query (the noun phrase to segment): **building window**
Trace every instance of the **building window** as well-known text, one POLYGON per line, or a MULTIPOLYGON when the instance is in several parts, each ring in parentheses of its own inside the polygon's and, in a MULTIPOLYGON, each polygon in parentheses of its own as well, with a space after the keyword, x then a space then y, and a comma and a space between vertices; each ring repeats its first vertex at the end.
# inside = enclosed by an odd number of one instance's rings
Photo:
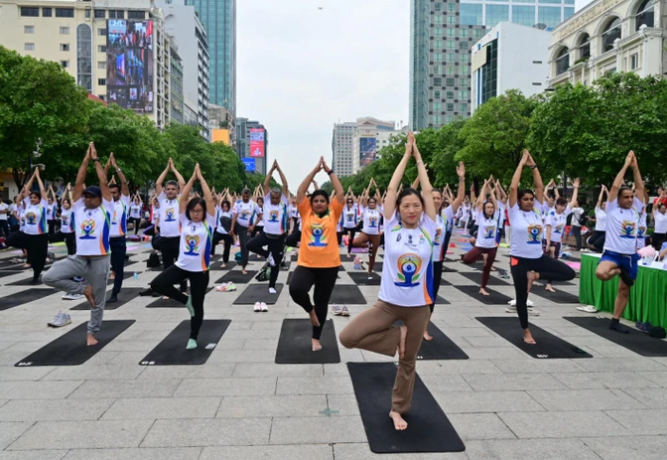
POLYGON ((461 54, 459 55, 460 61, 458 62, 465 64, 467 64, 468 63, 470 59, 469 54, 461 54))
POLYGON ((476 38, 481 38, 485 35, 485 31, 484 28, 480 28, 482 29, 477 29, 473 30, 473 37, 476 38))
POLYGON ((534 82, 533 81, 532 86, 542 86, 542 83, 538 82, 534 82))
POLYGON ((70 45, 68 44, 60 44, 60 51, 64 51, 65 52, 70 51, 70 45))
POLYGON ((486 45, 486 64, 481 69, 482 86, 481 89, 481 104, 485 103, 490 99, 497 96, 497 84, 498 62, 498 40, 493 40, 486 45))
POLYGON ((447 91, 446 93, 446 97, 449 101, 449 99, 454 99, 454 92, 452 91, 447 91))
POLYGON ((48 8, 44 7, 46 8, 42 8, 42 16, 45 17, 52 17, 52 8, 48 8))
POLYGON ((447 28, 446 31, 446 36, 452 38, 456 37, 456 33, 457 29, 453 28, 447 28))
POLYGON ((460 41, 459 44, 459 49, 466 52, 470 51, 470 42, 466 41, 460 41))
POLYGON ((440 102, 435 102, 433 105, 433 111, 436 112, 441 112, 442 110, 442 103, 440 102))
POLYGON ((434 23, 434 24, 439 25, 443 24, 443 16, 441 15, 436 15, 433 17, 434 23))
POLYGON ((450 13, 455 13, 456 11, 456 3, 447 3, 447 12, 450 13))
POLYGON ((24 49, 27 51, 34 51, 35 49, 35 44, 33 43, 25 43, 24 49))
POLYGON ((509 19, 509 5, 500 5, 486 4, 486 27, 492 27, 496 25, 501 22, 507 22, 509 19))
POLYGON ((538 9, 538 23, 544 24, 548 27, 554 27, 561 23, 561 7, 544 7, 540 6, 538 9))
POLYGON ((34 30, 35 32, 34 26, 24 26, 24 33, 27 34, 34 34, 34 30))
POLYGON ((107 34, 107 29, 103 28, 99 29, 98 30, 98 35, 101 36, 106 36, 107 34))
POLYGON ((467 29, 459 29, 459 36, 463 38, 471 36, 469 34, 469 30, 467 29))
POLYGON ((39 17, 39 8, 31 7, 21 7, 21 16, 24 17, 39 17))
POLYGON ((106 69, 106 61, 98 61, 98 69, 106 69))
POLYGON ((638 8, 636 18, 635 30, 639 30, 642 25, 646 25, 646 26, 651 28, 655 27, 654 11, 655 9, 656 0, 645 0, 638 8))
POLYGON ((587 60, 590 56, 590 37, 588 34, 584 34, 580 39, 578 47, 578 60, 587 60))
POLYGON ((440 3, 436 3, 435 6, 435 11, 441 11, 442 9, 442 4, 440 3))
POLYGON ((454 121, 455 120, 455 116, 453 115, 445 115, 445 123, 450 123, 454 121))
POLYGON ((65 35, 69 35, 70 33, 70 28, 68 27, 60 27, 60 34, 65 35))
POLYGON ((564 15, 563 20, 565 20, 573 16, 575 11, 575 8, 573 7, 565 7, 564 10, 564 15))
POLYGON ((102 19, 106 18, 106 10, 95 9, 94 12, 94 17, 97 18, 102 18, 102 19))
POLYGON ((446 56, 446 62, 453 63, 453 62, 457 62, 457 55, 454 53, 447 53, 446 56))
POLYGON ((450 112, 454 111, 454 103, 446 103, 446 111, 450 112))
POLYGON ((434 93, 434 98, 436 99, 440 99, 441 95, 441 92, 438 90, 437 89, 434 93))
POLYGON ((630 69, 633 70, 637 69, 639 66, 639 57, 637 53, 630 55, 630 69))
POLYGON ((535 15, 535 6, 521 6, 513 5, 512 10, 512 22, 515 23, 528 26, 532 26, 536 24, 535 15))
POLYGON ((135 11, 132 10, 128 11, 128 19, 145 19, 145 11, 135 11))
POLYGON ((442 62, 442 53, 434 53, 433 58, 434 58, 434 62, 442 62))
POLYGON ((460 25, 483 25, 483 5, 473 4, 460 4, 460 25))
POLYGON ((556 59, 556 75, 560 75, 566 72, 569 68, 569 52, 568 48, 564 47, 559 53, 556 59))
POLYGON ((607 25, 602 35, 602 53, 612 50, 614 47, 614 41, 621 38, 621 22, 620 18, 616 17, 611 21, 607 25))
POLYGON ((442 86, 442 78, 438 77, 435 77, 433 81, 434 86, 442 86))
POLYGON ((91 11, 90 9, 86 9, 85 12, 85 18, 88 19, 91 17, 91 11))
POLYGON ((456 74, 457 72, 457 68, 455 64, 450 64, 446 66, 446 71, 445 73, 450 75, 452 74, 456 74))
POLYGON ((69 61, 65 60, 61 60, 63 61, 60 61, 60 65, 64 68, 69 68, 69 61))
POLYGON ((460 91, 459 92, 459 100, 468 100, 469 98, 469 91, 467 90, 462 90, 460 91))
POLYGON ((98 48, 98 52, 105 53, 107 50, 107 46, 99 45, 98 48))
POLYGON ((467 113, 468 109, 468 105, 465 103, 460 103, 459 106, 459 113, 467 113))
POLYGON ((55 16, 61 18, 74 18, 74 9, 72 8, 56 8, 55 11, 55 16))
POLYGON ((124 19, 125 15, 124 12, 125 14, 124 10, 110 10, 109 13, 109 18, 116 19, 124 19))
POLYGON ((446 77, 446 86, 451 87, 455 86, 455 78, 448 77, 447 79, 446 77))
POLYGON ((447 49, 451 50, 455 50, 456 48, 456 41, 449 40, 448 42, 447 40, 447 49))
POLYGON ((98 79, 98 85, 101 86, 105 86, 106 84, 106 79, 102 78, 98 79))
POLYGON ((453 15, 449 15, 451 16, 447 16, 447 19, 446 24, 449 25, 456 25, 457 23, 457 17, 453 15))

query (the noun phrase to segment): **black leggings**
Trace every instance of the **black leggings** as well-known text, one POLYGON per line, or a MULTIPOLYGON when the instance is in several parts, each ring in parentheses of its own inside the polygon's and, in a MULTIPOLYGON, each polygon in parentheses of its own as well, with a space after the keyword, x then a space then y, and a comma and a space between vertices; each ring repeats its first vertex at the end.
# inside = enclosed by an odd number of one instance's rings
POLYGON ((237 224, 234 232, 238 235, 239 241, 240 250, 242 258, 241 259, 241 266, 244 270, 248 264, 249 252, 247 246, 247 244, 251 237, 248 233, 248 228, 237 224))
POLYGON ((135 236, 138 235, 138 230, 139 232, 141 222, 141 218, 134 218, 130 217, 128 221, 134 224, 134 232, 135 236))
POLYGON ((444 245, 443 252, 443 261, 448 258, 447 257, 447 253, 449 246, 452 234, 452 233, 453 232, 450 231, 446 232, 445 237, 443 244, 444 245))
POLYGON ((28 244, 27 248, 27 262, 31 267, 33 271, 34 279, 37 280, 42 272, 46 263, 46 259, 48 251, 48 234, 43 234, 39 235, 26 235, 28 244))
POLYGON ((663 233, 653 233, 652 238, 652 246, 658 251, 660 251, 663 241, 664 243, 667 239, 667 234, 663 233))
POLYGON ((298 231, 292 233, 286 238, 285 245, 289 247, 297 247, 297 246, 301 239, 301 234, 303 233, 299 230, 296 230, 298 231))
POLYGON ((433 262, 434 275, 433 284, 433 303, 429 305, 431 313, 433 313, 435 304, 437 301, 438 294, 441 283, 441 279, 443 270, 443 261, 438 262, 433 262))
POLYGON ((528 325, 527 300, 528 296, 527 285, 527 275, 530 270, 539 273, 541 279, 547 279, 553 281, 568 281, 574 279, 576 275, 575 271, 569 266, 558 260, 543 255, 537 259, 520 258, 514 256, 510 256, 511 272, 515 288, 516 306, 522 329, 527 329, 528 325))
MULTIPOLYGON (((178 260, 180 245, 180 237, 160 237, 157 244, 161 253, 165 272, 168 269, 178 260)), ((186 278, 179 278, 181 292, 187 292, 187 285, 186 278)))
POLYGON ((265 258, 268 258, 269 254, 273 255, 275 266, 271 266, 271 272, 269 282, 269 288, 275 288, 281 262, 283 258, 285 245, 285 235, 271 235, 270 239, 264 232, 262 232, 247 243, 248 250, 265 258), (263 249, 263 246, 268 246, 268 251, 263 249))
POLYGON ((66 246, 68 255, 75 255, 76 253, 76 242, 75 235, 74 231, 69 233, 64 233, 64 239, 66 246))
POLYGON ((308 313, 315 309, 320 326, 312 326, 312 338, 319 340, 326 321, 329 300, 337 279, 339 267, 323 268, 313 268, 301 266, 297 266, 293 274, 289 289, 291 298, 308 313), (315 286, 313 298, 315 305, 311 303, 309 292, 313 285, 315 286))
POLYGON ((222 257, 223 263, 228 264, 229 260, 230 251, 233 244, 233 238, 228 234, 222 234, 216 231, 213 236, 213 242, 211 250, 211 255, 215 255, 216 248, 220 241, 224 241, 223 259, 222 257))
POLYGON ((602 231, 595 231, 595 234, 590 238, 589 243, 591 245, 599 252, 602 252, 605 243, 606 237, 606 232, 602 231))
POLYGON ((356 233, 361 230, 359 226, 358 227, 352 228, 344 228, 343 231, 342 235, 346 235, 345 234, 349 235, 348 244, 347 246, 348 254, 350 254, 353 246, 353 242, 355 238, 356 233))
POLYGON ((189 279, 191 286, 191 291, 190 295, 195 314, 191 319, 191 329, 190 338, 196 340, 203 321, 204 311, 204 300, 209 282, 209 271, 199 272, 190 272, 182 269, 175 265, 171 265, 156 277, 151 283, 151 287, 153 291, 171 298, 185 305, 188 300, 188 296, 184 294, 174 287, 175 284, 184 282, 189 279))

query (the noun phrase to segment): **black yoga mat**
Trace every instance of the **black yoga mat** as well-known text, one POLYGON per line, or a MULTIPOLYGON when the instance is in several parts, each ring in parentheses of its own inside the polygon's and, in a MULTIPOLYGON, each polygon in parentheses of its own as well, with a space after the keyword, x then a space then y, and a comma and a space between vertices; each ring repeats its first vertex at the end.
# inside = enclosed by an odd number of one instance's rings
POLYGON ((396 431, 388 413, 391 408, 392 392, 397 370, 393 363, 347 363, 371 452, 378 453, 391 453, 461 452, 465 450, 465 446, 451 423, 419 376, 416 376, 411 409, 404 417, 409 427, 403 431, 396 431))
POLYGON ((198 348, 191 350, 187 350, 186 345, 190 336, 190 320, 184 320, 173 330, 145 357, 138 364, 149 366, 172 365, 201 365, 205 364, 230 324, 232 320, 204 320, 200 329, 197 340, 198 348))
POLYGON ((339 363, 341 362, 339 353, 334 324, 332 320, 327 320, 320 339, 323 349, 313 353, 311 340, 312 336, 312 325, 309 319, 285 319, 283 321, 275 359, 275 364, 322 364, 339 363))
POLYGON ((8 286, 44 286, 40 275, 38 282, 39 283, 33 284, 33 278, 31 275, 31 277, 16 281, 9 283, 5 284, 8 286))
POLYGON ((4 277, 16 275, 18 273, 15 271, 8 270, 2 269, 4 270, 0 270, 0 278, 4 278, 4 277))
MULTIPOLYGON (((463 276, 476 284, 481 285, 482 277, 482 272, 459 272, 459 275, 463 276)), ((503 280, 493 276, 489 277, 488 285, 493 286, 509 286, 510 284, 503 280)))
MULTIPOLYGON (((159 299, 146 306, 146 308, 181 308, 186 309, 185 305, 173 299, 163 299, 161 296, 159 299)), ((208 287, 206 292, 207 294, 214 288, 208 287)))
POLYGON ((537 286, 533 285, 529 295, 535 295, 555 303, 564 304, 579 304, 579 297, 575 295, 557 288, 555 293, 550 292, 545 290, 544 286, 537 286))
MULTIPOLYGON (((123 280, 126 280, 132 277, 133 277, 134 273, 133 271, 127 272, 129 271, 124 271, 123 278, 123 280)), ((108 278, 107 285, 113 285, 115 280, 115 279, 108 278)), ((138 272, 136 273, 140 273, 142 272, 138 272)))
POLYGON ((559 338, 547 331, 533 324, 529 325, 530 331, 537 344, 535 345, 526 344, 523 340, 523 331, 517 318, 515 317, 477 317, 476 319, 494 332, 532 357, 541 359, 580 358, 592 358, 592 355, 580 349, 576 346, 559 338))
POLYGON ((381 282, 381 277, 377 273, 373 273, 371 279, 368 279, 368 273, 357 272, 353 272, 348 274, 352 279, 356 285, 361 286, 380 286, 381 282))
POLYGON ((30 302, 40 299, 58 292, 54 289, 48 288, 33 288, 16 293, 0 298, 0 311, 6 310, 30 302))
MULTIPOLYGON (((123 288, 117 297, 118 301, 114 303, 105 303, 104 310, 114 310, 120 307, 134 299, 138 297, 139 293, 145 289, 143 288, 123 288)), ((71 310, 90 310, 90 304, 87 300, 69 309, 71 310)), ((113 291, 107 291, 107 300, 113 291)))
MULTIPOLYGON (((432 341, 423 340, 417 356, 417 360, 442 360, 469 359, 468 355, 450 339, 436 326, 431 322, 428 323, 428 332, 433 337, 432 341)), ((396 324, 397 327, 402 325, 403 321, 398 321, 396 324)))
POLYGON ((441 296, 439 295, 438 294, 435 305, 451 305, 451 302, 450 302, 441 296))
POLYGON ((227 271, 232 269, 236 267, 237 263, 233 261, 228 262, 224 268, 221 267, 221 261, 214 261, 216 262, 212 262, 209 266, 209 270, 216 271, 227 271))
POLYGON ((263 302, 269 305, 274 305, 277 301, 281 293, 284 286, 282 283, 277 283, 275 287, 277 294, 269 294, 269 289, 268 284, 250 284, 243 288, 243 291, 233 303, 235 305, 253 305, 257 302, 263 302))
POLYGON ((253 270, 248 270, 248 275, 243 275, 240 270, 234 270, 227 273, 222 277, 215 282, 215 284, 219 284, 223 283, 232 282, 235 284, 246 284, 252 280, 257 275, 257 271, 253 270))
POLYGON ((591 317, 563 317, 567 320, 616 344, 642 356, 647 357, 667 357, 667 341, 654 338, 643 332, 635 329, 630 329, 629 334, 623 334, 609 329, 611 318, 591 317))
POLYGON ((334 288, 329 301, 329 304, 355 305, 365 305, 367 302, 365 298, 357 286, 353 284, 343 285, 338 283, 334 288))
POLYGON ((100 331, 95 334, 95 338, 99 341, 98 345, 89 347, 86 343, 87 323, 81 324, 17 363, 15 367, 54 366, 70 366, 83 364, 133 324, 135 320, 115 320, 111 321, 104 321, 100 331))
POLYGON ((480 286, 454 286, 455 288, 473 298, 487 305, 496 305, 509 304, 507 303, 513 299, 505 295, 491 289, 487 287, 486 290, 491 295, 485 296, 479 293, 480 286))

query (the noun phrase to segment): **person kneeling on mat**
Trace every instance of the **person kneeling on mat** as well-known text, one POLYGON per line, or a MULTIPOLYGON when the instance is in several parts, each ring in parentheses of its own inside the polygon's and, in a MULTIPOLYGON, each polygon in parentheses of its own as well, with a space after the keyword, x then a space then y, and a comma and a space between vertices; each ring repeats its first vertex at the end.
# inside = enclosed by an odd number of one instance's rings
POLYGON ((392 178, 387 190, 387 197, 384 210, 388 231, 386 235, 383 271, 378 302, 354 318, 340 333, 340 342, 347 348, 357 348, 391 356, 399 352, 399 365, 393 391, 390 415, 396 430, 406 430, 407 423, 402 416, 410 409, 416 376, 416 360, 430 316, 429 305, 433 303, 432 280, 433 272, 432 255, 434 238, 437 230, 435 206, 428 174, 415 143, 414 135, 409 133, 405 153, 392 178), (407 188, 397 195, 397 190, 411 156, 415 157, 422 187, 422 196, 415 189, 407 188), (393 326, 399 319, 405 324, 397 328, 393 326))
POLYGON ((191 316, 191 330, 190 337, 186 346, 188 350, 197 348, 197 337, 203 321, 204 313, 204 300, 209 282, 209 272, 210 256, 213 238, 212 232, 215 225, 216 202, 197 164, 191 178, 182 190, 179 202, 179 219, 181 230, 178 259, 175 264, 166 269, 151 282, 151 287, 154 291, 173 299, 185 305, 191 316), (199 179, 205 198, 196 197, 189 199, 192 188, 195 181, 199 179), (191 292, 189 296, 176 289, 174 285, 189 279, 191 292))
POLYGON ((99 344, 94 335, 101 329, 106 298, 106 289, 110 268, 110 223, 114 205, 106 176, 92 141, 78 172, 73 192, 74 205, 73 209, 76 238, 76 254, 57 262, 43 276, 43 282, 47 285, 68 293, 83 294, 91 304, 91 317, 87 329, 87 345, 92 346, 99 344), (90 160, 94 162, 100 185, 83 188, 90 160), (75 277, 85 278, 85 282, 73 281, 75 277))

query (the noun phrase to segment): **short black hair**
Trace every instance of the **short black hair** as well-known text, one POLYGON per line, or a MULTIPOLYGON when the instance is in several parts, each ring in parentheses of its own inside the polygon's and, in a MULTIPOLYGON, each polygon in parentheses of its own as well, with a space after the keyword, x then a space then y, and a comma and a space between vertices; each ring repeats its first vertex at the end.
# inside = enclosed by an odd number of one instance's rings
POLYGON ((170 186, 174 186, 178 188, 179 188, 179 183, 175 180, 170 180, 166 182, 165 187, 170 186))
POLYGON ((206 204, 206 200, 200 197, 194 197, 188 202, 185 213, 188 220, 192 220, 190 216, 191 210, 195 208, 198 204, 203 208, 203 220, 206 220, 206 211, 207 213, 206 204))
POLYGON ((415 189, 410 187, 409 187, 402 190, 397 197, 396 203, 396 207, 399 208, 402 200, 406 197, 410 195, 414 195, 418 197, 421 203, 422 207, 424 207, 424 200, 420 192, 415 189))
POLYGON ((323 196, 328 204, 329 202, 329 196, 325 191, 320 189, 321 190, 317 190, 312 193, 309 198, 311 202, 311 206, 314 198, 318 196, 323 196))
POLYGON ((568 203, 566 199, 561 197, 562 198, 558 198, 556 202, 556 205, 565 206, 567 206, 568 203))
POLYGON ((120 188, 121 188, 119 184, 110 184, 109 187, 110 191, 112 189, 118 189, 120 192, 120 188))

